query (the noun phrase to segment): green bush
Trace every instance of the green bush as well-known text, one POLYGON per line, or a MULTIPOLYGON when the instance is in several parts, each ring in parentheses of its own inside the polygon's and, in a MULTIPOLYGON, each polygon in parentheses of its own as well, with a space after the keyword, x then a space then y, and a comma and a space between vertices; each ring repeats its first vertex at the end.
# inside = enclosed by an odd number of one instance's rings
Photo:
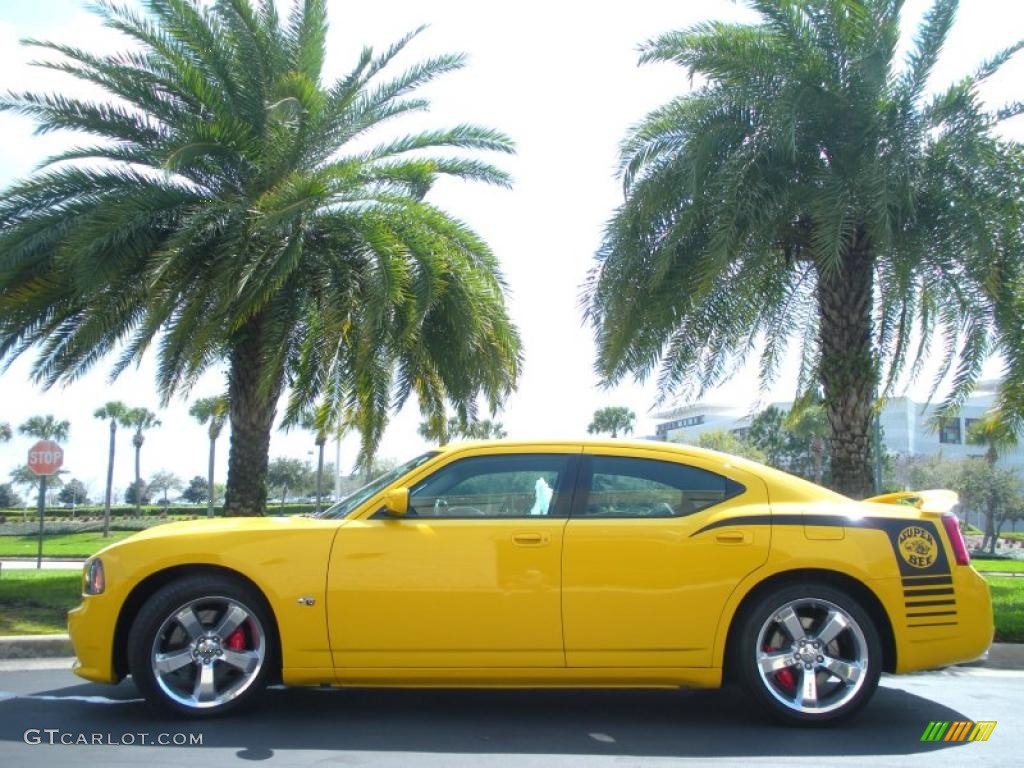
MULTIPOLYGON (((193 505, 170 505, 154 504, 142 507, 142 517, 158 518, 165 516, 169 518, 181 518, 204 517, 207 511, 205 504, 193 505)), ((47 507, 43 517, 48 520, 65 520, 103 517, 104 509, 102 505, 79 506, 74 509, 59 507, 47 507)), ((312 514, 315 510, 315 503, 289 503, 284 505, 268 503, 266 515, 277 515, 312 514)), ((0 515, 12 523, 24 519, 37 520, 36 507, 0 509, 0 515)), ((135 508, 128 506, 112 507, 111 520, 136 518, 135 508)), ((223 507, 215 507, 214 512, 215 516, 222 516, 223 507)), ((323 502, 323 508, 329 506, 329 502, 323 502)))

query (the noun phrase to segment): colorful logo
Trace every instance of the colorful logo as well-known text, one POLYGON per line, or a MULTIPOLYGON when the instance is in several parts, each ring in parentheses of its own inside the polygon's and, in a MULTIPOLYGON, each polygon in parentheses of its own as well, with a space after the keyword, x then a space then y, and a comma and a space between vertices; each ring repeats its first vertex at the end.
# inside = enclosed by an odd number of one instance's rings
POLYGON ((935 562, 938 549, 935 539, 930 532, 917 525, 904 528, 898 535, 898 548, 901 555, 906 562, 913 567, 922 569, 927 568, 935 562))
POLYGON ((920 740, 924 742, 928 741, 932 742, 939 741, 955 742, 972 741, 987 741, 996 726, 997 721, 931 721, 926 728, 920 740))

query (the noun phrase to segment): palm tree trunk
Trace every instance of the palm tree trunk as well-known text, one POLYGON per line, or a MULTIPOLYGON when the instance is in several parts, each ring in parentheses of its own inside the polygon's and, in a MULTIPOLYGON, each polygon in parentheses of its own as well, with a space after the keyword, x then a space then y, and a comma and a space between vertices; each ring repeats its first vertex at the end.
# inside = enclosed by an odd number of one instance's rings
POLYGON ((141 433, 137 433, 134 439, 135 451, 135 478, 136 500, 136 517, 141 516, 141 507, 143 495, 141 481, 141 450, 142 444, 141 439, 141 433))
POLYGON ((263 348, 263 316, 254 316, 234 335, 230 357, 229 386, 229 414, 231 429, 227 486, 225 497, 225 516, 259 516, 265 514, 267 498, 266 479, 267 474, 270 436, 280 392, 280 376, 273 377, 276 383, 269 393, 260 391, 259 382, 267 363, 263 348))
POLYGON ((820 375, 824 390, 824 402, 831 433, 832 486, 839 492, 854 498, 864 498, 871 495, 873 485, 870 458, 870 439, 871 406, 877 386, 877 374, 872 346, 872 320, 873 260, 865 234, 858 232, 848 252, 843 255, 839 267, 829 272, 819 269, 818 305, 821 352, 820 375))
POLYGON ((116 420, 111 419, 110 424, 110 433, 108 459, 108 468, 106 484, 104 515, 103 536, 108 538, 109 532, 112 498, 112 490, 115 450, 115 441, 117 425, 116 420))
POLYGON ((823 481, 824 471, 824 439, 817 435, 812 438, 812 450, 814 465, 815 483, 821 485, 823 481))
POLYGON ((215 448, 216 438, 210 438, 210 446, 208 464, 208 500, 207 511, 208 517, 212 517, 214 513, 214 495, 215 491, 214 478, 215 452, 215 448))
POLYGON ((987 505, 986 514, 986 527, 985 536, 990 554, 995 554, 997 540, 996 525, 995 527, 996 509, 991 503, 987 505))
POLYGON ((316 500, 315 510, 318 515, 321 510, 321 502, 323 494, 324 451, 325 441, 318 441, 319 454, 318 459, 317 481, 316 500))

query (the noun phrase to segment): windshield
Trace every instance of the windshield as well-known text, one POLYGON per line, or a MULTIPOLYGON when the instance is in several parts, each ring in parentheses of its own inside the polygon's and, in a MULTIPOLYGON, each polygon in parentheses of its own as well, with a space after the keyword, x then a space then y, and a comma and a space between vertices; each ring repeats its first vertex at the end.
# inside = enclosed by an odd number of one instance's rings
POLYGON ((340 501, 325 510, 320 514, 320 518, 343 518, 374 495, 398 479, 437 455, 439 451, 429 451, 405 463, 371 481, 340 501))

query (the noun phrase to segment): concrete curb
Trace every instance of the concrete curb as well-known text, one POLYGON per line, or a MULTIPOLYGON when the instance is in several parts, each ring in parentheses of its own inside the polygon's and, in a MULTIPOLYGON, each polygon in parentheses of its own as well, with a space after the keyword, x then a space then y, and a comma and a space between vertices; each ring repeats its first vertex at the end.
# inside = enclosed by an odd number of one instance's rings
POLYGON ((70 640, 67 634, 49 635, 0 636, 0 660, 49 658, 56 657, 66 657, 74 655, 70 640))
POLYGON ((993 643, 984 659, 961 666, 980 667, 993 669, 1024 670, 1024 644, 1010 643, 993 643))

